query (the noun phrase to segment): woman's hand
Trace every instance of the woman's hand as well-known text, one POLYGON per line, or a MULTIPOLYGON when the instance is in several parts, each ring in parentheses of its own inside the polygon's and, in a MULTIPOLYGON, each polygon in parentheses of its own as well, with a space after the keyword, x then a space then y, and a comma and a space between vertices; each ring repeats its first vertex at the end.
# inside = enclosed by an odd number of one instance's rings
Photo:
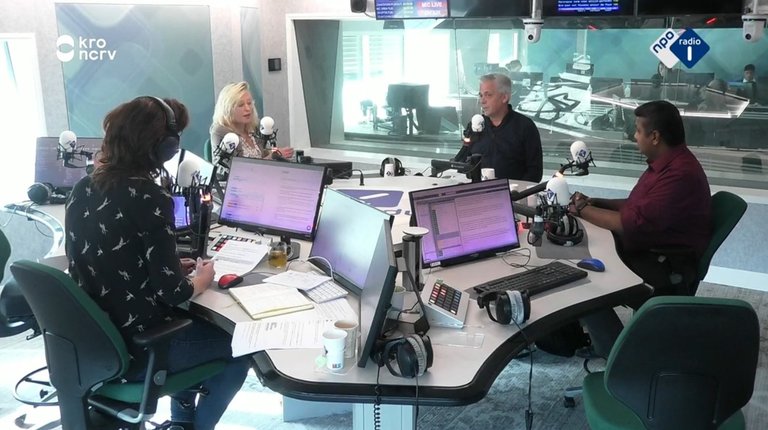
POLYGON ((281 148, 277 148, 276 150, 278 154, 282 157, 286 159, 289 159, 293 157, 294 153, 294 149, 290 147, 283 147, 281 148))
POLYGON ((196 262, 194 259, 188 258, 181 258, 180 260, 182 271, 185 276, 189 276, 194 270, 196 266, 196 262))

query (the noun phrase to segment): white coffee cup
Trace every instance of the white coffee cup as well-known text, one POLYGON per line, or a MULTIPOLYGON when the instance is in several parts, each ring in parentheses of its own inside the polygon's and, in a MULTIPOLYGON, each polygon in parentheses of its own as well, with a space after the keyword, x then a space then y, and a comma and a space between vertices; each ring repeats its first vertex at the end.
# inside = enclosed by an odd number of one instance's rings
POLYGON ((384 176, 387 177, 391 177, 395 176, 395 168, 394 164, 390 163, 388 163, 384 165, 384 176))
POLYGON ((406 289, 401 285, 397 285, 399 286, 395 286, 391 301, 391 305, 393 309, 399 311, 403 309, 404 303, 404 297, 406 293, 406 289))
POLYGON ((347 334, 343 329, 332 328, 322 332, 322 337, 324 349, 324 353, 326 360, 326 367, 332 371, 338 371, 344 368, 344 350, 347 334))
POLYGON ((483 181, 495 179, 495 172, 494 168, 482 168, 481 171, 481 180, 483 181))
POLYGON ((345 331, 346 335, 344 349, 344 358, 353 358, 356 356, 357 342, 359 326, 357 321, 351 320, 337 320, 334 324, 334 328, 345 331))

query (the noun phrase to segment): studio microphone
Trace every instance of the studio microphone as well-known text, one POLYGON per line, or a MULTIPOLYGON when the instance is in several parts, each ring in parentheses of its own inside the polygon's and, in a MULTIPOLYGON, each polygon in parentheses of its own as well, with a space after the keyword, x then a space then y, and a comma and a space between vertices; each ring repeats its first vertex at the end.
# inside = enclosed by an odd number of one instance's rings
POLYGON ((82 168, 92 164, 93 152, 81 150, 82 148, 78 149, 77 142, 77 137, 75 133, 69 130, 64 130, 59 137, 59 143, 57 149, 57 159, 63 160, 63 166, 70 168, 82 168), (71 160, 76 159, 83 162, 83 156, 85 159, 85 164, 81 165, 73 165, 71 160))
POLYGON ((465 162, 468 157, 471 153, 471 146, 479 139, 479 135, 484 129, 485 123, 483 115, 475 114, 465 128, 463 134, 462 142, 463 146, 454 158, 454 161, 465 162))
POLYGON ((547 183, 545 191, 545 200, 547 205, 552 206, 567 206, 570 201, 570 191, 566 180, 563 177, 557 176, 550 179, 547 183))
POLYGON ((569 159, 567 164, 561 165, 560 173, 564 173, 566 169, 570 169, 574 176, 583 176, 588 174, 590 164, 594 165, 594 161, 591 152, 583 141, 577 140, 571 144, 570 148, 571 158, 569 159), (577 171, 573 172, 574 167, 577 171))
POLYGON ((276 138, 277 133, 278 129, 274 127, 275 122, 273 118, 268 116, 265 116, 260 120, 259 137, 263 139, 265 143, 265 147, 269 148, 273 148, 277 147, 276 138))
POLYGON ((186 158, 179 164, 176 182, 179 189, 183 190, 195 187, 200 184, 200 171, 201 167, 198 162, 190 158, 186 158))
POLYGON ((226 180, 229 173, 229 169, 233 155, 240 143, 240 137, 235 133, 231 132, 224 135, 221 141, 212 154, 216 166, 218 166, 217 175, 220 180, 226 180))
POLYGON ((66 130, 60 133, 59 140, 59 149, 64 153, 68 153, 72 154, 76 150, 77 138, 74 132, 66 130))

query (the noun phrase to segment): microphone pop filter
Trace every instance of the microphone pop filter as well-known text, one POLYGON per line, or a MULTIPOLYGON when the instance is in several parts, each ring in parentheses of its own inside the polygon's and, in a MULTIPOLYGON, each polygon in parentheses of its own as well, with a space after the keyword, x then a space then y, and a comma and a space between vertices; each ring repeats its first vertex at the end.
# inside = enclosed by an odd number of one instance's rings
POLYGON ((221 142, 220 147, 221 151, 226 152, 224 153, 230 154, 234 152, 240 142, 240 137, 235 133, 231 132, 224 135, 221 142))
POLYGON ((266 116, 261 119, 260 124, 260 133, 265 136, 272 135, 274 130, 274 118, 266 116))
POLYGON ((479 114, 475 114, 471 119, 472 129, 473 132, 482 132, 484 128, 484 120, 483 116, 479 114))
POLYGON ((77 141, 77 137, 76 137, 75 133, 69 130, 65 130, 60 134, 59 139, 59 145, 63 147, 69 147, 74 149, 76 145, 77 141))
POLYGON ((572 160, 578 163, 583 163, 589 161, 591 158, 591 153, 587 146, 583 141, 578 140, 573 142, 570 149, 572 160))
POLYGON ((198 175, 201 168, 197 161, 192 159, 184 159, 179 165, 177 179, 177 183, 180 187, 185 188, 192 186, 197 173, 198 175))
POLYGON ((548 181, 546 188, 546 199, 548 204, 563 206, 568 204, 571 196, 568 185, 565 179, 561 177, 554 177, 548 181))

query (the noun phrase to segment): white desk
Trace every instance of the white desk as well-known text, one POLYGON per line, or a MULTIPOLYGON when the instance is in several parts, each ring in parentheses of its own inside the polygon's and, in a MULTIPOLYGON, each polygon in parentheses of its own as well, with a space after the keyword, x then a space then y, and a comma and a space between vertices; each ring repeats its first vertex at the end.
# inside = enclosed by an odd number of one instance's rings
MULTIPOLYGON (((429 333, 433 339, 434 363, 427 373, 418 379, 419 404, 449 406, 464 405, 476 402, 484 397, 497 376, 506 365, 527 343, 515 326, 502 326, 493 322, 472 303, 463 330, 433 327, 429 333), (479 335, 484 336, 480 347, 450 346, 450 339, 479 335)), ((630 298, 649 294, 641 279, 624 266, 616 254, 611 232, 586 224, 589 254, 604 261, 607 270, 602 273, 590 272, 588 278, 533 297, 531 319, 523 326, 527 338, 532 341, 564 323, 597 309, 626 303, 630 298)), ((315 370, 314 360, 319 350, 294 349, 290 350, 271 350, 254 354, 256 369, 264 385, 289 397, 304 400, 356 403, 354 414, 355 428, 368 428, 372 423, 370 404, 377 398, 374 389, 378 369, 370 359, 366 368, 348 367, 341 375, 315 370)), ((395 419, 386 428, 412 428, 417 380, 394 377, 384 370, 379 374, 382 404, 397 405, 382 410, 384 419, 395 419)), ((424 271, 427 286, 438 277, 453 287, 463 290, 487 280, 507 275, 517 270, 504 263, 501 258, 495 257, 471 263, 424 271)), ((191 310, 232 331, 235 322, 251 320, 238 306, 230 306, 225 292, 211 289, 194 300, 191 310)), ((439 179, 420 177, 400 177, 369 180, 364 191, 373 195, 443 184, 439 179)), ((397 241, 410 215, 403 209, 402 201, 408 207, 407 193, 403 192, 397 205, 383 206, 397 212, 393 232, 393 240, 397 241)), ((340 181, 334 183, 334 188, 345 190, 360 187, 340 181)), ((539 265, 550 261, 538 257, 534 250, 529 265, 539 265)), ((522 232, 521 242, 527 232, 522 232)), ((301 247, 307 253, 309 247, 301 247)))

